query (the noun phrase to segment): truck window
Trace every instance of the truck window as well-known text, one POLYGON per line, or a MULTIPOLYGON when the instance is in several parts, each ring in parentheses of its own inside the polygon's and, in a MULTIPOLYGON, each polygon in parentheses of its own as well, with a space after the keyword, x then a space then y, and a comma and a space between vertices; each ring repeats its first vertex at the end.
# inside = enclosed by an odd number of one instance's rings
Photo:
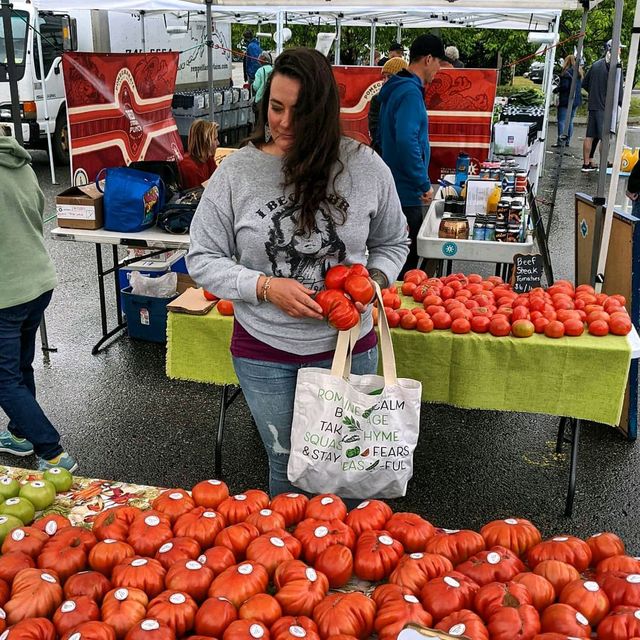
MULTIPOLYGON (((39 19, 42 44, 42 51, 46 78, 55 59, 62 55, 63 49, 63 16, 59 15, 54 15, 40 14, 39 19)), ((34 47, 35 69, 37 79, 41 79, 39 55, 38 57, 37 46, 34 39, 34 47)))
MULTIPOLYGON (((17 76, 18 80, 23 78, 25 70, 25 56, 29 16, 27 12, 16 10, 12 12, 11 19, 17 76)), ((8 74, 6 66, 7 62, 7 53, 3 22, 0 19, 0 82, 8 82, 8 74)))

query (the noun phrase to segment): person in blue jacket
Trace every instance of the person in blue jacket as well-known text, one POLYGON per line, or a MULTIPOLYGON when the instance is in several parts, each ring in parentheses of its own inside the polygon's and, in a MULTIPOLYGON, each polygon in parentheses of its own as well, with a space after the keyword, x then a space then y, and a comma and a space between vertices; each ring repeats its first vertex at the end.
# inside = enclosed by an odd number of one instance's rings
POLYGON ((427 113, 424 98, 424 87, 431 82, 439 70, 441 61, 445 59, 444 47, 440 38, 431 34, 423 34, 414 40, 410 48, 410 60, 408 68, 389 78, 379 92, 380 112, 378 127, 378 135, 383 159, 391 170, 402 207, 408 222, 411 249, 401 274, 417 266, 418 258, 416 247, 417 237, 426 209, 433 199, 433 190, 428 173, 430 154, 427 113))
POLYGON ((575 56, 569 54, 564 61, 561 73, 559 86, 554 91, 559 93, 559 99, 557 113, 557 128, 558 132, 557 143, 551 146, 558 147, 569 146, 573 131, 573 122, 576 110, 582 102, 581 92, 582 88, 583 69, 579 66, 579 72, 576 85, 572 109, 566 134, 564 134, 564 128, 568 107, 571 87, 575 63, 575 56))
POLYGON ((249 84, 253 84, 257 70, 262 66, 259 59, 262 52, 262 50, 258 40, 250 29, 244 32, 244 39, 247 44, 244 59, 244 75, 245 79, 249 84))

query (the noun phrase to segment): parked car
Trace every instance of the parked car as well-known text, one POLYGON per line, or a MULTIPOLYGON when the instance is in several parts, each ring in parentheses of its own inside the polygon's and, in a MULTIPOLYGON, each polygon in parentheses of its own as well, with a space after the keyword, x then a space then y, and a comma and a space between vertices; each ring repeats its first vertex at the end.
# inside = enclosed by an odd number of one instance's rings
MULTIPOLYGON (((526 77, 536 84, 543 84, 545 61, 533 61, 530 66, 528 71, 524 73, 524 77, 526 77)), ((554 68, 554 74, 552 82, 552 86, 555 87, 559 85, 559 76, 561 69, 561 61, 556 60, 554 68)))

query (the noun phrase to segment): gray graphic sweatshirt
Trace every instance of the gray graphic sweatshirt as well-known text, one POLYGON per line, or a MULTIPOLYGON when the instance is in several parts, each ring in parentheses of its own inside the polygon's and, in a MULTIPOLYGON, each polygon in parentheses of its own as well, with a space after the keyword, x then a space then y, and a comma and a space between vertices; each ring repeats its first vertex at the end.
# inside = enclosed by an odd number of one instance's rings
MULTIPOLYGON (((330 180, 329 202, 319 208, 314 231, 308 235, 297 229, 298 209, 292 204, 291 189, 283 190, 282 159, 265 153, 251 144, 227 157, 213 175, 203 195, 190 229, 190 249, 187 258, 189 273, 199 285, 221 297, 234 302, 236 320, 255 338, 278 349, 301 355, 320 353, 335 348, 337 332, 323 321, 290 317, 274 305, 258 300, 256 293, 257 280, 261 274, 296 279, 309 288, 319 290, 323 287, 325 274, 330 267, 340 263, 361 263, 384 272, 391 283, 395 280, 407 257, 409 246, 407 226, 389 169, 372 149, 343 137, 340 156, 345 168, 334 183, 330 180), (346 212, 346 221, 340 225, 337 213, 346 212)), ((366 335, 373 327, 369 310, 363 318, 361 335, 366 335)))

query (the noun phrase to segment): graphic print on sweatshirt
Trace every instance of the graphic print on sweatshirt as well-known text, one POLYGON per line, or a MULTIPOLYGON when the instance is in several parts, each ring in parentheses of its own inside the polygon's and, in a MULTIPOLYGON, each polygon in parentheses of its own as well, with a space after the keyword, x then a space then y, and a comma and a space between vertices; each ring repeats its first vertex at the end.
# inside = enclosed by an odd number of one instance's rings
MULTIPOLYGON (((346 256, 346 247, 337 232, 338 225, 329 210, 330 206, 346 213, 349 206, 348 202, 339 196, 330 196, 327 203, 323 203, 317 213, 314 229, 309 233, 300 230, 297 223, 301 208, 282 198, 268 203, 265 207, 270 212, 271 218, 265 250, 272 266, 272 273, 277 277, 294 278, 308 288, 318 290, 323 287, 325 274, 334 265, 343 262, 346 256)), ((261 208, 258 213, 266 216, 261 208)))

